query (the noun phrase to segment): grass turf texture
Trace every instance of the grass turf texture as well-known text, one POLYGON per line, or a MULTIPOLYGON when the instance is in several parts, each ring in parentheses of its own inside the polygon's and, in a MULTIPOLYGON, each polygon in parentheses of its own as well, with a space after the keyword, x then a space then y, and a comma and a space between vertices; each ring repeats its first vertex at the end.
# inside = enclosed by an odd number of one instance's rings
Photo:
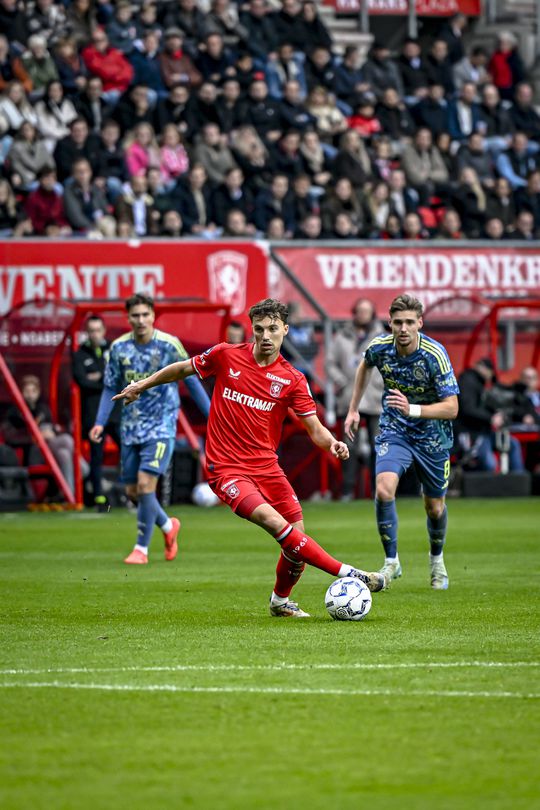
MULTIPOLYGON (((424 518, 419 500, 400 500, 400 552, 405 575, 385 594, 375 594, 371 614, 361 623, 333 623, 326 615, 323 596, 331 577, 309 568, 295 594, 313 618, 305 620, 270 619, 266 611, 278 549, 264 533, 222 509, 174 508, 184 521, 179 558, 165 564, 160 533, 155 532, 150 565, 126 567, 120 560, 131 548, 136 518, 119 510, 103 516, 69 514, 0 516, 0 586, 3 599, 0 689, 0 806, 5 810, 81 808, 311 808, 372 806, 376 808, 494 808, 519 810, 540 807, 537 760, 540 702, 538 639, 539 500, 454 501, 449 504, 450 525, 446 559, 451 581, 447 593, 430 590, 424 518)), ((336 556, 370 569, 381 566, 381 555, 370 502, 305 506, 307 529, 336 556)))

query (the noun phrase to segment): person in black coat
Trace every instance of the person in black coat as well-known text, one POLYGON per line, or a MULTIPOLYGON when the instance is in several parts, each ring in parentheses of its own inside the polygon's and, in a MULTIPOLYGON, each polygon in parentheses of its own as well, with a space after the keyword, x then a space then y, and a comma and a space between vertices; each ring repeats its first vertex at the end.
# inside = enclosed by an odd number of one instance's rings
POLYGON ((73 102, 78 115, 86 120, 90 131, 95 133, 99 132, 105 120, 110 117, 112 107, 102 98, 103 88, 103 84, 101 79, 97 76, 93 76, 88 79, 85 90, 79 93, 73 98, 73 102))
POLYGON ((426 65, 421 55, 421 49, 418 40, 411 38, 407 38, 403 45, 402 53, 398 59, 397 63, 402 79, 405 100, 409 103, 413 103, 417 100, 427 95, 428 81, 428 77, 426 65))
POLYGON ((286 175, 291 183, 294 177, 298 175, 306 172, 306 165, 303 157, 300 151, 300 133, 295 130, 289 130, 280 140, 277 144, 272 145, 269 150, 270 162, 270 167, 273 174, 281 174, 286 175))
POLYGON ((217 99, 217 87, 211 82, 204 82, 200 87, 195 95, 191 96, 185 106, 185 111, 183 115, 187 124, 186 137, 190 139, 199 134, 207 123, 214 123, 220 126, 219 114, 216 103, 217 99))
POLYGON ((224 227, 227 220, 227 216, 231 210, 238 210, 243 213, 247 222, 250 223, 253 221, 254 209, 254 200, 250 190, 244 183, 244 176, 242 170, 236 167, 232 167, 226 172, 224 183, 215 190, 212 195, 212 219, 215 224, 220 227, 224 227))
POLYGON ((170 196, 173 208, 179 212, 182 218, 185 232, 194 235, 200 234, 209 228, 213 230, 214 224, 212 220, 212 196, 210 187, 207 181, 207 175, 203 166, 199 164, 193 164, 188 173, 187 177, 183 176, 179 179, 170 196))
POLYGON ((234 76, 225 80, 222 85, 222 92, 216 103, 217 112, 221 131, 227 134, 236 129, 240 126, 245 123, 244 116, 245 107, 241 99, 241 89, 239 83, 234 76))
POLYGON ((141 85, 132 85, 121 97, 111 116, 119 125, 123 136, 127 132, 133 129, 140 123, 148 123, 156 130, 156 108, 150 105, 147 86, 141 85))
POLYGON ((478 117, 478 128, 486 138, 500 138, 500 148, 505 148, 516 128, 507 108, 503 106, 498 89, 493 83, 487 83, 482 90, 482 99, 479 106, 478 117))
POLYGON ((268 10, 266 0, 250 0, 248 10, 240 13, 240 21, 248 33, 248 39, 246 45, 252 55, 263 62, 267 60, 268 54, 276 50, 278 42, 276 34, 268 10))
POLYGON ((259 78, 250 85, 247 98, 244 103, 240 114, 246 125, 251 125, 264 141, 272 142, 278 139, 282 133, 282 119, 280 102, 269 98, 267 83, 259 78))
POLYGON ((321 86, 330 91, 334 87, 336 77, 334 61, 331 53, 327 48, 320 46, 316 46, 308 55, 305 66, 305 74, 308 91, 310 91, 315 87, 321 86))
POLYGON ((282 6, 281 10, 271 16, 271 22, 273 26, 277 40, 278 45, 285 43, 289 43, 293 45, 295 49, 302 50, 304 45, 303 40, 304 32, 301 11, 301 6, 298 0, 282 0, 282 6))
POLYGON ((99 138, 95 135, 89 133, 87 122, 82 118, 76 118, 69 125, 70 135, 58 141, 53 154, 59 181, 64 182, 71 174, 73 164, 77 159, 84 158, 88 161, 93 169, 96 163, 96 155, 99 144, 99 138))
POLYGON ((345 50, 342 62, 336 65, 333 91, 340 100, 344 102, 352 108, 357 102, 359 97, 369 89, 369 85, 365 80, 362 65, 362 60, 360 50, 357 46, 349 45, 345 50))
POLYGON ((443 86, 446 96, 451 97, 455 90, 453 75, 452 66, 448 57, 448 48, 447 44, 444 40, 438 39, 433 42, 429 53, 425 61, 428 82, 432 84, 439 84, 443 86))
POLYGON ((296 224, 293 197, 289 190, 289 181, 286 175, 276 174, 273 178, 270 188, 263 189, 257 196, 255 203, 254 221, 259 231, 266 233, 271 220, 277 217, 282 219, 285 225, 286 233, 290 237, 295 230, 296 224))
POLYGON ((533 91, 531 85, 527 83, 521 83, 516 87, 514 103, 508 112, 516 131, 524 132, 530 139, 540 140, 540 118, 533 105, 533 91))
POLYGON ((190 140, 192 136, 189 126, 189 113, 190 91, 186 85, 178 84, 171 88, 167 97, 159 100, 156 109, 156 124, 158 132, 162 132, 165 126, 170 123, 174 124, 185 137, 190 140))
MULTIPOLYGON (((80 390, 81 402, 81 424, 83 438, 88 438, 89 431, 94 425, 103 388, 104 371, 108 359, 110 343, 106 338, 106 327, 100 315, 90 315, 86 322, 87 338, 72 355, 72 375, 80 390)), ((90 479, 94 501, 98 506, 105 503, 102 490, 103 443, 90 442, 90 479)), ((120 445, 119 425, 121 409, 117 403, 104 430, 109 434, 118 446, 120 445)))
POLYGON ((463 35, 464 31, 467 26, 467 17, 462 13, 457 13, 443 26, 438 37, 446 42, 448 49, 448 57, 451 64, 454 65, 464 58, 465 54, 463 43, 463 35))
POLYGON ((440 133, 448 130, 449 120, 449 115, 448 104, 444 96, 444 87, 439 83, 432 82, 429 87, 428 96, 420 101, 413 109, 413 113, 416 125, 419 128, 425 127, 431 131, 435 137, 440 133))
POLYGON ((307 111, 302 100, 300 90, 300 84, 296 81, 288 81, 285 85, 283 98, 279 106, 281 118, 281 128, 284 130, 295 129, 301 132, 308 128, 316 128, 316 118, 307 111))
POLYGON ((316 3, 311 0, 304 0, 301 12, 301 26, 303 49, 307 51, 320 47, 330 50, 332 49, 332 39, 327 28, 318 15, 316 3))
POLYGON ((416 130, 415 124, 409 111, 399 96, 396 90, 392 88, 387 88, 384 93, 381 101, 376 108, 376 116, 381 125, 382 132, 392 140, 398 142, 405 138, 413 136, 416 130))
POLYGON ((540 170, 534 170, 528 175, 527 182, 527 187, 517 189, 514 196, 516 209, 518 213, 524 210, 532 213, 534 220, 534 228, 535 232, 540 233, 540 170))

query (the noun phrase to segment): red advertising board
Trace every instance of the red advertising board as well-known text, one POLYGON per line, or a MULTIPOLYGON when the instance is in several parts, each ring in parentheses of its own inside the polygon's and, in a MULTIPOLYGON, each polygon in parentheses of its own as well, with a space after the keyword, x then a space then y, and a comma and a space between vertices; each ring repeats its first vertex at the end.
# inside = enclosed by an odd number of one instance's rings
POLYGON ((102 299, 108 300, 123 299, 138 291, 144 291, 157 298, 191 299, 229 305, 233 316, 240 316, 255 302, 267 296, 267 257, 264 245, 248 242, 207 242, 135 241, 128 243, 97 241, 5 241, 0 244, 0 314, 4 314, 22 301, 56 299, 65 301, 102 299))
MULTIPOLYGON (((437 318, 443 320, 467 319, 473 309, 466 297, 484 296, 490 298, 540 296, 540 250, 532 248, 472 248, 467 246, 450 248, 427 246, 399 248, 385 246, 354 248, 329 247, 311 248, 291 247, 275 248, 275 252, 332 318, 348 318, 353 301, 362 295, 375 301, 379 312, 386 312, 391 301, 400 291, 416 295, 427 308, 440 300, 459 295, 461 299, 437 310, 437 318)), ((287 301, 299 300, 299 293, 274 263, 270 273, 270 294, 287 301)))
MULTIPOLYGON (((416 0, 416 12, 418 16, 451 16, 459 12, 471 16, 479 16, 481 12, 481 0, 416 0)), ((369 15, 408 15, 408 0, 369 0, 369 15)), ((334 5, 337 14, 360 14, 362 0, 331 0, 327 4, 334 5)))

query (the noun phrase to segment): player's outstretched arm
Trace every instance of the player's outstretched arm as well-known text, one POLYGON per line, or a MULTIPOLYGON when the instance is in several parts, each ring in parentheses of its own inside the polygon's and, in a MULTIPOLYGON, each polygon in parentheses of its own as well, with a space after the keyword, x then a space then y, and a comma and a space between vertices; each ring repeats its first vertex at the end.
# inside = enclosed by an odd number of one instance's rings
POLYGON ((372 372, 372 367, 367 365, 363 359, 359 365, 355 377, 355 381, 347 415, 345 421, 344 426, 345 434, 350 440, 354 440, 354 435, 358 430, 360 420, 360 416, 358 411, 360 402, 367 386, 372 372))
POLYGON ((171 364, 163 368, 146 378, 135 382, 133 381, 119 393, 112 397, 113 400, 125 399, 127 404, 137 400, 144 391, 157 386, 181 380, 195 373, 190 359, 171 364))
POLYGON ((347 446, 344 442, 338 441, 324 425, 320 421, 316 415, 311 415, 301 419, 311 439, 315 445, 330 452, 339 459, 344 460, 348 459, 349 455, 349 451, 347 446))
POLYGON ((438 402, 430 404, 411 404, 403 393, 397 389, 390 389, 386 401, 387 406, 399 410, 403 415, 419 418, 431 419, 452 420, 456 418, 458 413, 458 398, 455 394, 445 398, 438 402))

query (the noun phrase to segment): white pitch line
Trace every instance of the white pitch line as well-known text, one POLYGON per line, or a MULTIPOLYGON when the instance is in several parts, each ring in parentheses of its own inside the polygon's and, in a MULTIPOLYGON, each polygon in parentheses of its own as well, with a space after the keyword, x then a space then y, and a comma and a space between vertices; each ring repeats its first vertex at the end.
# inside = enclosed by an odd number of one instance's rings
POLYGON ((173 684, 149 684, 143 685, 127 684, 63 683, 59 681, 22 683, 18 682, 0 682, 0 689, 7 688, 35 689, 40 688, 83 690, 118 692, 158 692, 181 693, 206 693, 219 694, 224 693, 290 695, 305 695, 362 697, 363 696, 415 697, 496 698, 540 699, 540 693, 521 693, 504 691, 496 692, 483 691, 435 690, 347 689, 315 689, 305 688, 228 686, 210 687, 180 686, 173 684))
POLYGON ((234 664, 212 665, 181 665, 109 667, 96 668, 86 667, 71 668, 5 669, 0 669, 0 675, 68 674, 90 674, 110 672, 217 672, 304 671, 323 671, 416 669, 479 668, 536 668, 540 666, 540 662, 535 661, 530 662, 459 661, 457 662, 407 662, 385 663, 337 663, 291 664, 284 662, 266 665, 238 665, 234 664))

